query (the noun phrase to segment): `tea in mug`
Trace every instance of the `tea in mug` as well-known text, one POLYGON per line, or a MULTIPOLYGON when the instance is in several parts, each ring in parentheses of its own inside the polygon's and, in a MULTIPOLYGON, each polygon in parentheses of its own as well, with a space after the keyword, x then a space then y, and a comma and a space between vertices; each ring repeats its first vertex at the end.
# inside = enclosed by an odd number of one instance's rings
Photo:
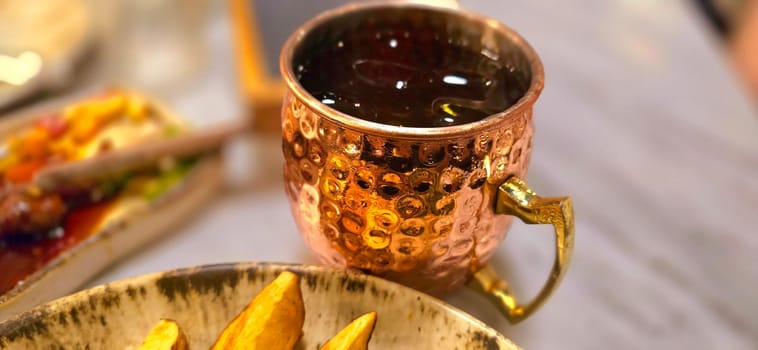
POLYGON ((297 78, 304 88, 325 105, 347 114, 378 123, 410 127, 435 127, 459 125, 476 121, 505 110, 518 101, 528 87, 525 82, 517 78, 512 69, 496 59, 495 55, 487 50, 475 51, 458 43, 451 36, 417 28, 412 30, 384 29, 367 30, 360 28, 354 32, 333 38, 312 49, 307 58, 294 68, 297 78))

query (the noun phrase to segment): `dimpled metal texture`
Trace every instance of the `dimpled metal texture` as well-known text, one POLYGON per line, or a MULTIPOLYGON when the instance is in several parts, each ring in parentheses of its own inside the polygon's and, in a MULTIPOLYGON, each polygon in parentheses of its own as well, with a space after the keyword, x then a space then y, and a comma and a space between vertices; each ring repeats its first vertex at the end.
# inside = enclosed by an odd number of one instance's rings
POLYGON ((498 186, 511 176, 525 177, 530 157, 533 131, 532 108, 543 85, 542 66, 533 50, 514 32, 492 20, 454 10, 433 9, 409 4, 394 3, 390 5, 354 5, 329 12, 305 24, 285 43, 280 64, 288 89, 284 99, 281 117, 286 190, 297 225, 305 241, 322 263, 332 266, 353 268, 389 279, 435 295, 442 295, 462 285, 489 260, 498 244, 503 240, 512 217, 494 214, 494 202, 498 186), (384 21, 413 30, 415 26, 435 26, 434 31, 449 31, 456 40, 469 43, 470 47, 496 53, 529 87, 520 101, 507 110, 474 123, 438 128, 409 128, 373 123, 340 113, 320 103, 298 84, 292 68, 327 37, 354 30, 367 20, 379 25, 384 21))
POLYGON ((305 240, 322 263, 333 266, 355 268, 399 282, 433 294, 440 295, 463 284, 477 268, 486 262, 504 237, 512 217, 493 214, 493 201, 498 185, 511 175, 525 176, 530 155, 533 130, 530 111, 508 119, 496 128, 465 137, 424 141, 394 139, 352 130, 317 114, 292 95, 287 93, 282 116, 283 144, 286 189, 298 227, 305 240))

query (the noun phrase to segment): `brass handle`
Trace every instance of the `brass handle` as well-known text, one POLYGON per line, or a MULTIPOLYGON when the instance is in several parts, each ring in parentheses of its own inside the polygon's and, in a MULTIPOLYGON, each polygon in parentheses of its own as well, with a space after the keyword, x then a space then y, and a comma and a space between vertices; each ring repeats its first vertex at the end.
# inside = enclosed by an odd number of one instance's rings
POLYGON ((530 315, 544 303, 557 287, 565 274, 572 255, 574 240, 574 225, 572 201, 569 197, 543 198, 539 196, 528 187, 525 182, 515 177, 511 177, 499 186, 496 202, 495 212, 499 214, 505 214, 517 216, 524 222, 528 224, 552 224, 555 230, 556 238, 556 257, 550 274, 545 284, 537 296, 527 304, 520 304, 510 289, 507 281, 500 279, 492 267, 488 265, 476 272, 469 284, 474 288, 486 294, 492 301, 496 303, 506 318, 513 324, 518 323, 530 315))

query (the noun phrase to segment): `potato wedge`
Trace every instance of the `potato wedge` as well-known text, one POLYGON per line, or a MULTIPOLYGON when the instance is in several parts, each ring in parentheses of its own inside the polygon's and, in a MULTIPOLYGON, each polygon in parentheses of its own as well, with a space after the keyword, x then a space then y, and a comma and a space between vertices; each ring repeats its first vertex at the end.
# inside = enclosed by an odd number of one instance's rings
POLYGON ((212 348, 214 350, 252 349, 271 350, 288 350, 293 348, 302 335, 302 329, 304 321, 304 306, 299 284, 299 277, 293 273, 284 271, 270 284, 257 294, 251 302, 224 330, 218 338, 212 348))
POLYGON ((376 312, 369 312, 355 319, 319 349, 322 350, 366 350, 374 328, 376 319, 376 312))
POLYGON ((161 319, 152 329, 137 350, 188 350, 189 348, 188 343, 185 336, 176 322, 169 319, 161 319))

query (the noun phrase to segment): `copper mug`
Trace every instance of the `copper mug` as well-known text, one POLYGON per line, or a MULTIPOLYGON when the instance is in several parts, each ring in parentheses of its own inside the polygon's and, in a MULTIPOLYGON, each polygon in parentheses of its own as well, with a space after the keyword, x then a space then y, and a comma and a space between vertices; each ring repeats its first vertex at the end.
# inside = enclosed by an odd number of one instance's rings
POLYGON ((440 295, 468 283, 491 297, 509 321, 518 322, 533 313, 553 292, 566 272, 573 248, 574 226, 571 200, 567 197, 545 198, 538 196, 521 180, 526 174, 531 152, 533 131, 533 106, 543 87, 543 69, 537 54, 517 33, 494 20, 458 10, 407 3, 367 3, 350 5, 326 12, 300 27, 285 43, 280 60, 280 67, 288 89, 284 99, 281 119, 282 125, 285 183, 292 211, 303 238, 321 262, 331 266, 357 269, 395 281, 435 295, 440 295), (323 104, 306 91, 297 79, 294 70, 324 39, 360 30, 368 21, 374 26, 386 25, 397 31, 423 28, 435 32, 448 32, 452 39, 468 42, 471 49, 484 50, 511 68, 513 73, 528 86, 516 104, 503 111, 478 121, 456 126, 421 128, 380 124, 342 113, 323 104), (555 261, 545 285, 534 299, 522 305, 487 263, 498 245, 504 238, 514 215, 529 224, 552 224, 555 230, 555 261))

